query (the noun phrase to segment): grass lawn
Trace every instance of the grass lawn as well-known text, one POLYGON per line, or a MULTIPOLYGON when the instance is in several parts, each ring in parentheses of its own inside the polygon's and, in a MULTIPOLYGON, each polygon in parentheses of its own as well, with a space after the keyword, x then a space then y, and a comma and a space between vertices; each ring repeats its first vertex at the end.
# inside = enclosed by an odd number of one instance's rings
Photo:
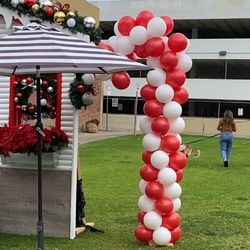
MULTIPOLYGON (((224 250, 239 249, 250 249, 250 165, 249 156, 250 140, 234 139, 232 154, 228 169, 224 168, 218 151, 218 138, 212 138, 191 145, 201 150, 201 156, 197 159, 190 158, 188 165, 184 171, 184 179, 181 183, 183 192, 181 196, 182 206, 178 212, 182 215, 182 226, 183 236, 175 245, 173 249, 189 250, 218 249, 224 250)), ((104 230, 104 233, 83 233, 74 240, 50 238, 45 238, 45 250, 51 250, 110 250, 121 250, 125 249, 136 250, 153 248, 141 244, 134 239, 133 231, 137 224, 137 201, 140 196, 138 185, 140 179, 139 170, 143 163, 140 157, 142 150, 141 142, 142 136, 127 136, 85 144, 80 147, 81 168, 84 184, 84 190, 87 202, 85 210, 87 220, 95 222, 96 228, 104 230)), ((36 236, 23 237, 4 234, 0 234, 0 250, 27 250, 36 249, 36 236)), ((189 142, 203 137, 182 135, 183 142, 189 142)), ((168 249, 167 247, 157 249, 168 249)))

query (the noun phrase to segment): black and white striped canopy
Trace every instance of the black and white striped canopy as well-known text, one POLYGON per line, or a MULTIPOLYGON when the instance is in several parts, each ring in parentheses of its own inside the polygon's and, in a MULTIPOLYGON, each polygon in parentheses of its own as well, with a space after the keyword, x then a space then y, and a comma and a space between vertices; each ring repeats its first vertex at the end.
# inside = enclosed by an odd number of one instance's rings
POLYGON ((12 74, 15 68, 15 74, 33 74, 36 70, 36 66, 40 66, 40 72, 43 73, 57 72, 70 73, 106 73, 113 73, 118 71, 139 70, 148 70, 149 68, 145 65, 130 60, 121 55, 116 54, 106 50, 99 48, 93 44, 81 40, 75 37, 66 34, 55 29, 56 28, 47 27, 37 23, 30 23, 30 24, 4 37, 0 38, 0 74, 4 75, 8 75, 12 74))

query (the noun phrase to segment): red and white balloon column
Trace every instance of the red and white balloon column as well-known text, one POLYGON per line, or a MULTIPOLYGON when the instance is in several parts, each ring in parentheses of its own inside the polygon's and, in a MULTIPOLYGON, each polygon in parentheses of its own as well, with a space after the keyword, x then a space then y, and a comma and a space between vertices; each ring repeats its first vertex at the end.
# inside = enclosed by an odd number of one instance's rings
MULTIPOLYGON (((172 33, 174 26, 173 20, 169 16, 156 17, 149 11, 146 10, 139 13, 135 19, 129 16, 124 16, 118 20, 114 27, 115 36, 108 39, 107 44, 101 44, 101 46, 127 56, 132 59, 141 58, 145 58, 148 66, 155 68, 147 73, 147 82, 141 89, 141 96, 145 101, 144 108, 144 112, 146 116, 140 123, 140 129, 145 135, 142 141, 144 151, 142 154, 142 159, 144 163, 140 170, 141 180, 139 184, 139 188, 142 194, 138 201, 139 210, 138 214, 139 224, 135 230, 135 237, 140 241, 148 243, 153 243, 159 246, 164 246, 175 242, 180 238, 182 233, 180 227, 181 219, 178 212, 181 206, 180 196, 182 191, 181 187, 179 183, 183 178, 183 169, 187 163, 187 159, 185 155, 179 151, 181 143, 181 134, 185 127, 185 121, 181 118, 182 110, 181 104, 186 102, 188 98, 188 92, 184 86, 186 78, 185 73, 191 69, 192 65, 192 59, 184 52, 187 50, 189 43, 188 39, 182 33, 172 33)), ((126 88, 129 84, 130 80, 129 75, 125 72, 120 72, 112 75, 112 81, 115 87, 122 89, 126 88)))

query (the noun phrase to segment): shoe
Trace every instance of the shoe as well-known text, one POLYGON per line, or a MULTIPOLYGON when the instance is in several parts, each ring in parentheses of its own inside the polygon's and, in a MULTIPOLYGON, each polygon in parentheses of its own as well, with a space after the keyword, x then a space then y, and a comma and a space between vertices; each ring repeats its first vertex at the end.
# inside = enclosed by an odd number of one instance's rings
POLYGON ((224 161, 224 167, 228 167, 228 161, 224 161))

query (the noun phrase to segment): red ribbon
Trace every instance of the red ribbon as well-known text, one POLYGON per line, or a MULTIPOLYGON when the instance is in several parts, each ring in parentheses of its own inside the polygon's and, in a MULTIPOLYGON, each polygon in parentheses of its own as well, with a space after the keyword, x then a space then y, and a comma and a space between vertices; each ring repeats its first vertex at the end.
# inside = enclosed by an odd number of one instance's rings
POLYGON ((54 8, 58 11, 63 11, 65 13, 69 12, 70 8, 70 5, 66 3, 67 4, 62 5, 61 3, 57 1, 56 3, 55 1, 54 8))

